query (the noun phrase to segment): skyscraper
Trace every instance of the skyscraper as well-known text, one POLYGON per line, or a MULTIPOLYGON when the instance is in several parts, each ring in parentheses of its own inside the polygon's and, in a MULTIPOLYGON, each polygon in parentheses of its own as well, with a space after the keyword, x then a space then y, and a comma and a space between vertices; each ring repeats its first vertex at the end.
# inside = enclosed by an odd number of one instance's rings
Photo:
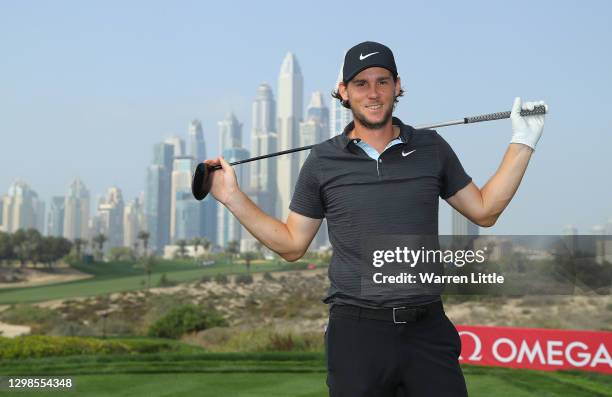
MULTIPOLYGON (((277 110, 278 144, 278 150, 282 151, 298 147, 300 142, 299 135, 299 124, 302 120, 303 108, 303 79, 299 64, 295 55, 289 52, 283 60, 278 81, 278 106, 277 110)), ((283 221, 288 217, 289 205, 299 173, 299 156, 293 154, 278 156, 277 164, 278 202, 279 215, 283 221)))
POLYGON ((219 134, 219 153, 223 153, 224 150, 229 148, 240 147, 242 146, 242 123, 240 123, 231 111, 223 121, 218 122, 219 134))
MULTIPOLYGON (((206 238, 211 242, 216 243, 217 222, 217 201, 209 194, 202 202, 198 203, 200 207, 199 214, 200 219, 199 228, 196 234, 206 238)), ((188 146, 187 155, 192 157, 195 162, 194 167, 199 163, 208 158, 206 148, 203 130, 199 120, 194 120, 189 124, 188 139, 188 146)))
MULTIPOLYGON (((275 152, 277 151, 276 116, 276 106, 271 88, 268 84, 264 83, 258 87, 256 97, 253 103, 252 110, 252 130, 251 134, 252 152, 252 156, 259 156, 275 152)), ((272 216, 276 216, 277 183, 277 158, 273 157, 262 161, 257 161, 249 164, 251 172, 250 179, 250 192, 256 197, 261 209, 268 214, 272 216)))
POLYGON ((154 146, 153 155, 153 164, 147 168, 146 183, 145 206, 145 213, 147 229, 150 235, 149 240, 149 246, 158 254, 162 252, 164 246, 170 243, 171 176, 174 152, 174 146, 166 143, 159 143, 154 146))
POLYGON ((72 241, 77 238, 85 239, 89 239, 88 230, 90 207, 90 193, 86 187, 80 179, 75 179, 71 184, 65 197, 64 214, 64 237, 72 241))
MULTIPOLYGON (((331 109, 329 129, 329 137, 333 137, 341 133, 348 123, 352 122, 352 115, 351 110, 343 107, 338 100, 334 99, 331 103, 331 109)), ((336 83, 336 87, 333 89, 337 89, 338 85, 342 80, 342 67, 341 67, 336 83)))
POLYGON ((187 151, 186 155, 192 157, 196 163, 201 162, 206 159, 206 148, 202 126, 200 121, 196 119, 191 122, 188 129, 188 142, 187 151))
POLYGON ((164 143, 170 144, 173 148, 173 156, 175 157, 184 156, 186 153, 184 140, 177 136, 173 136, 166 138, 166 139, 164 143))
POLYGON ((174 158, 174 162, 171 180, 170 240, 174 242, 179 239, 190 239, 199 235, 200 219, 200 212, 199 214, 200 203, 193 199, 191 195, 191 179, 194 166, 194 159, 190 156, 180 156, 174 158))
POLYGON ((2 208, 2 223, 0 226, 0 230, 7 232, 12 233, 20 229, 26 229, 33 228, 38 230, 41 234, 44 233, 44 213, 45 209, 44 202, 38 198, 37 193, 31 189, 29 185, 23 181, 19 180, 9 187, 8 195, 5 195, 2 199, 3 203, 2 208))
MULTIPOLYGON (((242 236, 240 223, 235 216, 234 217, 224 205, 218 205, 218 219, 217 224, 218 228, 217 237, 217 243, 223 247, 226 247, 228 242, 232 241, 236 241, 240 242, 242 236)), ((249 157, 249 153, 246 149, 239 147, 225 149, 222 153, 227 162, 231 162, 243 160, 249 157)), ((248 168, 239 166, 234 168, 239 186, 248 186, 248 168)))
POLYGON ((452 234, 455 236, 479 236, 479 227, 470 221, 466 218, 460 213, 454 209, 451 209, 452 213, 452 234))
MULTIPOLYGON (((327 138, 327 134, 329 130, 329 109, 325 106, 323 96, 321 92, 317 91, 312 94, 310 103, 307 109, 306 115, 306 120, 300 124, 299 139, 300 137, 299 146, 313 145, 321 142, 327 138)), ((301 168, 310 151, 303 151, 298 153, 299 159, 299 167, 301 168)))
POLYGON ((131 248, 134 248, 139 242, 138 236, 141 231, 145 230, 144 226, 145 220, 142 201, 137 197, 126 204, 124 211, 123 224, 124 237, 123 246, 131 248))
MULTIPOLYGON (((306 111, 306 121, 300 123, 300 142, 299 146, 313 145, 322 142, 328 138, 329 126, 329 110, 325 105, 322 93, 318 91, 312 93, 311 99, 306 111)), ((312 242, 310 247, 314 249, 329 245, 328 232, 325 218, 312 242)), ((299 153, 299 166, 301 168, 310 152, 311 151, 303 151, 299 153)))
POLYGON ((60 237, 63 235, 63 227, 65 208, 65 196, 52 196, 48 214, 47 225, 47 235, 51 236, 60 237))
POLYGON ((118 187, 111 187, 108 191, 106 198, 101 201, 98 206, 99 230, 98 232, 103 234, 107 237, 107 241, 104 247, 106 252, 115 247, 119 247, 123 246, 124 240, 124 232, 123 228, 124 214, 124 203, 121 191, 118 187))

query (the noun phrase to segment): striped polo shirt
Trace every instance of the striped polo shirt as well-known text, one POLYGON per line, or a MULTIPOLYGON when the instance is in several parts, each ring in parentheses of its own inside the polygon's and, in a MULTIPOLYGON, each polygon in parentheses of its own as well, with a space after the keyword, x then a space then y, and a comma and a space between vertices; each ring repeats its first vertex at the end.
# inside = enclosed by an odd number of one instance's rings
POLYGON ((438 235, 438 198, 447 199, 471 182, 471 178, 465 171, 450 145, 434 130, 417 130, 394 117, 392 123, 401 129, 396 143, 392 141, 380 155, 362 147, 364 143, 356 139, 349 139, 348 135, 354 128, 354 122, 349 123, 341 134, 315 145, 311 150, 301 169, 289 209, 304 216, 317 219, 326 218, 329 237, 333 252, 329 268, 330 287, 323 301, 329 304, 350 304, 365 307, 393 307, 426 304, 440 299, 440 295, 419 295, 407 297, 381 296, 375 297, 361 295, 360 254, 362 245, 372 236, 389 235, 438 235))

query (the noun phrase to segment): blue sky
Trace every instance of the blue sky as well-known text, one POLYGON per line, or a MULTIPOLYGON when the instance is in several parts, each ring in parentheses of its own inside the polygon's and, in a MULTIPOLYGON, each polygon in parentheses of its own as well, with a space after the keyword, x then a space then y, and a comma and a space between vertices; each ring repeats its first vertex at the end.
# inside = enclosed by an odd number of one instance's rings
MULTIPOLYGON (((611 87, 612 2, 604 1, 546 1, 470 2, 309 2, 280 4, 273 2, 118 2, 4 2, 0 4, 0 191, 5 192, 16 178, 24 179, 44 198, 64 194, 72 179, 80 176, 96 198, 114 185, 122 189, 125 199, 131 199, 144 189, 145 168, 151 160, 152 145, 172 134, 186 136, 188 123, 196 117, 202 121, 211 157, 217 154, 216 124, 231 109, 244 124, 243 132, 248 146, 251 104, 258 84, 268 81, 276 95, 277 75, 286 52, 295 52, 304 74, 305 104, 314 90, 331 91, 345 50, 363 40, 374 40, 387 44, 394 52, 406 94, 395 111, 397 116, 414 125, 509 109, 516 95, 528 100, 545 100, 550 108, 543 135, 519 191, 491 233, 508 234, 556 234, 567 223, 575 224, 583 234, 612 216, 611 149, 612 106, 611 87)), ((469 174, 481 187, 497 169, 512 133, 509 119, 470 126, 447 127, 438 131, 451 143, 469 174)), ((441 202, 441 233, 449 233, 450 217, 446 204, 441 202)))

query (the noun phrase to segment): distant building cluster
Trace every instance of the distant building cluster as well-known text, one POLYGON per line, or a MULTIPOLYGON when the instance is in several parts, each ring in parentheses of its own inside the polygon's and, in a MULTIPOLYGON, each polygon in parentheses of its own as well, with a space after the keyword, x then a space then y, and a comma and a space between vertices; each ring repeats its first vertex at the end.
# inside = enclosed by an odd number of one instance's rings
MULTIPOLYGON (((23 228, 35 228, 44 234, 76 239, 90 240, 105 235, 104 252, 116 247, 138 248, 140 232, 147 232, 148 249, 162 255, 165 247, 182 240, 206 237, 215 247, 224 248, 231 242, 237 242, 241 251, 256 250, 257 241, 235 218, 230 212, 210 195, 200 202, 194 199, 191 193, 191 178, 196 165, 208 157, 205 135, 200 120, 193 120, 189 125, 186 139, 175 135, 153 145, 151 164, 147 165, 144 192, 138 197, 126 203, 119 188, 113 186, 94 206, 94 213, 90 214, 92 205, 89 191, 81 180, 77 179, 72 182, 64 196, 52 197, 45 217, 45 202, 23 181, 16 181, 0 202, 0 230, 10 232, 23 228)), ((232 112, 218 123, 218 152, 229 162, 320 142, 339 133, 352 119, 350 111, 334 100, 329 109, 321 92, 312 92, 308 106, 304 109, 303 76, 296 55, 288 53, 281 64, 277 87, 277 101, 270 85, 263 83, 258 86, 252 106, 251 150, 243 146, 242 124, 232 112)), ((301 166, 309 154, 305 151, 296 154, 271 158, 234 168, 242 190, 267 214, 283 220, 287 219, 289 205, 301 166)), ((318 249, 330 246, 325 221, 309 248, 318 249)), ((337 83, 342 78, 339 72, 337 83)))

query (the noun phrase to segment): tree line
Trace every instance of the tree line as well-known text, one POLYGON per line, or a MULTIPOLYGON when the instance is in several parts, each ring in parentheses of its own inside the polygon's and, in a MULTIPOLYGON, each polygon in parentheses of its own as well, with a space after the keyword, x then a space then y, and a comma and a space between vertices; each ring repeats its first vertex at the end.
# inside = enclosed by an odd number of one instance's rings
POLYGON ((42 263, 51 268, 55 263, 69 254, 74 244, 67 239, 62 237, 48 236, 42 236, 38 230, 34 229, 20 229, 13 233, 0 232, 0 264, 12 263, 18 261, 23 268, 28 262, 33 263, 42 263))

